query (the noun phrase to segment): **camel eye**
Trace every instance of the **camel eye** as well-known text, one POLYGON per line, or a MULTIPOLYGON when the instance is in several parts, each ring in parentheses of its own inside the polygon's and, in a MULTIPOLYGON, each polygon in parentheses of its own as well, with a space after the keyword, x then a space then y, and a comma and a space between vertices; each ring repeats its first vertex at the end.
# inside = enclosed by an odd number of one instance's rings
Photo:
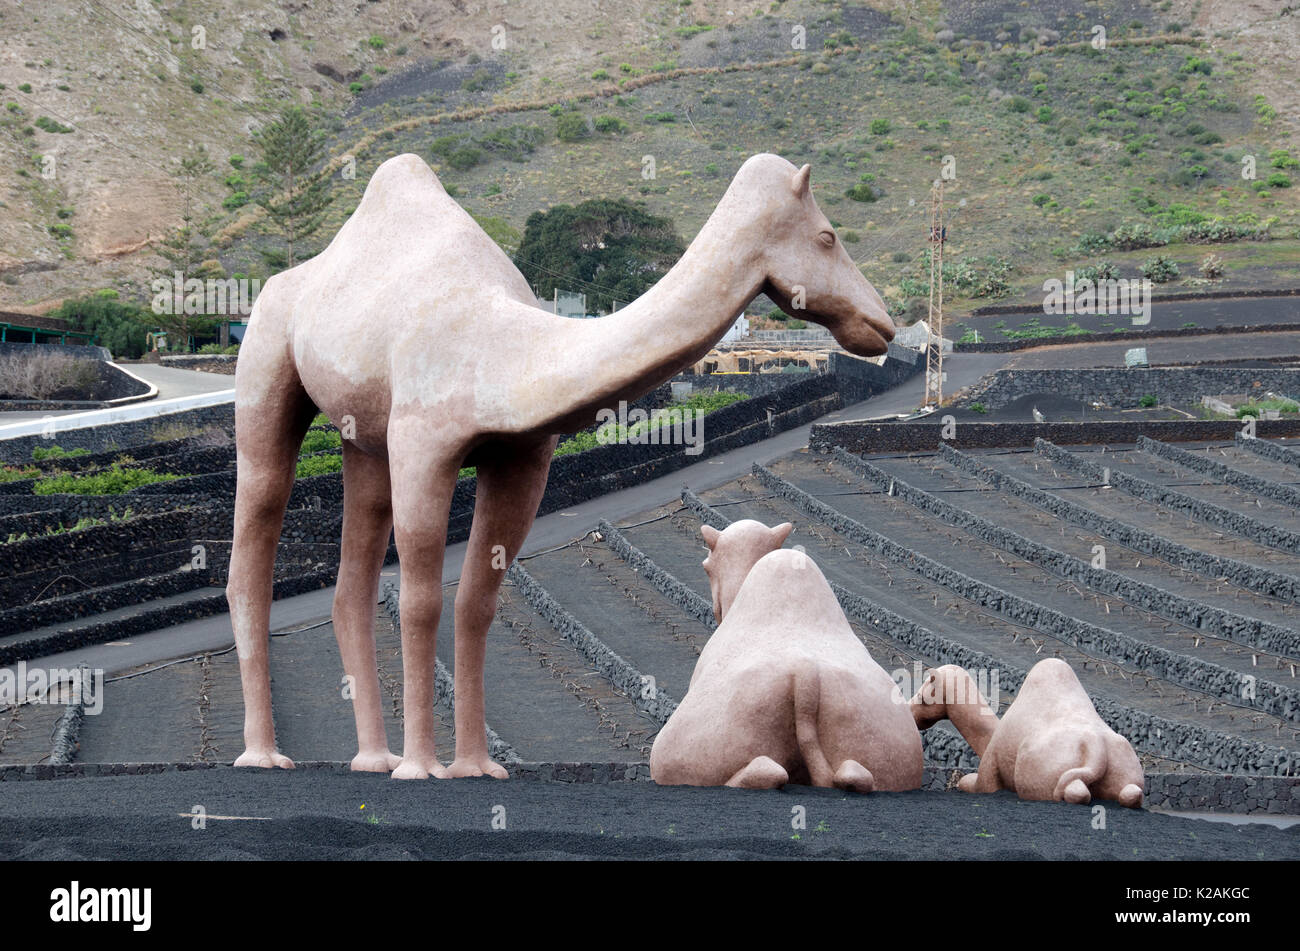
POLYGON ((821 231, 818 237, 822 244, 828 247, 833 247, 835 243, 835 235, 831 230, 821 231))

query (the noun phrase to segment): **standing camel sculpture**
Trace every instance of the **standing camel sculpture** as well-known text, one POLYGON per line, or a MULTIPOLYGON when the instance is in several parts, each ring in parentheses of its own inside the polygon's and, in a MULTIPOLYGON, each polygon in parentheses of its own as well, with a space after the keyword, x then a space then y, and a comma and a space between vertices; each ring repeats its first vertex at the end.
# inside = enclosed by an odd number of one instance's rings
POLYGON ((1085 805, 1095 798, 1116 801, 1129 808, 1141 807, 1144 797, 1144 771, 1130 742, 1105 724, 1068 663, 1051 657, 1036 664, 1026 676, 1015 698, 1000 720, 983 699, 970 673, 953 664, 931 670, 910 705, 917 727, 923 731, 942 719, 949 719, 980 758, 979 771, 962 777, 957 786, 966 792, 991 792, 1008 788, 1027 800, 1053 800, 1085 805))
POLYGON ((656 738, 650 757, 651 778, 658 784, 776 788, 789 782, 863 792, 919 789, 924 774, 921 736, 895 682, 873 659, 848 622, 825 576, 804 552, 780 548, 794 526, 787 522, 773 529, 754 520, 740 520, 720 532, 706 524, 701 530, 710 554, 704 561, 719 625, 700 654, 686 695, 656 738))
POLYGON ((343 430, 344 517, 333 620, 345 673, 351 678, 358 744, 353 770, 390 771, 396 779, 507 774, 489 755, 485 733, 483 678, 486 634, 495 614, 500 583, 533 524, 559 434, 585 429, 601 409, 646 393, 707 353, 755 296, 763 291, 785 310, 825 325, 849 353, 874 356, 885 351, 894 331, 882 301, 848 255, 810 193, 809 171, 768 153, 747 159, 697 237, 669 273, 636 301, 604 319, 573 320, 544 311, 515 265, 449 195, 425 161, 410 154, 389 159, 376 170, 355 212, 320 255, 267 281, 252 310, 236 374, 237 488, 228 594, 242 679, 246 748, 236 766, 293 767, 277 748, 268 667, 268 634, 274 560, 301 439, 318 409, 343 430), (435 638, 443 605, 442 570, 451 497, 462 465, 478 467, 475 511, 454 607, 455 758, 447 768, 434 755, 435 638), (404 751, 400 760, 387 747, 375 660, 374 605, 391 528, 399 554, 404 682, 404 751))

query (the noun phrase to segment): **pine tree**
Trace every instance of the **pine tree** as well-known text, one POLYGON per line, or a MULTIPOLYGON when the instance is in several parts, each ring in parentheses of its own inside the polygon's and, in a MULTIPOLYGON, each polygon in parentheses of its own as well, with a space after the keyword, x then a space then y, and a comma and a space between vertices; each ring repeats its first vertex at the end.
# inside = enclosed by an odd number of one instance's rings
POLYGON ((258 171, 270 189, 257 199, 279 231, 285 236, 288 248, 288 268, 295 265, 295 246, 316 232, 322 223, 325 210, 333 199, 328 191, 329 177, 325 167, 312 171, 324 154, 324 134, 314 128, 301 107, 293 106, 283 112, 279 120, 267 126, 258 138, 264 157, 258 171))
MULTIPOLYGON (((184 299, 184 282, 205 276, 201 266, 209 246, 208 238, 194 225, 196 192, 200 180, 216 169, 205 148, 200 145, 180 160, 178 168, 175 172, 176 186, 182 197, 182 225, 155 244, 155 249, 167 263, 155 271, 160 283, 155 286, 155 300, 159 297, 158 290, 164 285, 170 287, 178 280, 181 284, 181 298, 184 299)), ((175 294, 168 293, 167 308, 152 308, 151 323, 175 336, 181 348, 189 350, 192 335, 211 332, 217 320, 205 314, 186 313, 185 307, 175 308, 175 294)))

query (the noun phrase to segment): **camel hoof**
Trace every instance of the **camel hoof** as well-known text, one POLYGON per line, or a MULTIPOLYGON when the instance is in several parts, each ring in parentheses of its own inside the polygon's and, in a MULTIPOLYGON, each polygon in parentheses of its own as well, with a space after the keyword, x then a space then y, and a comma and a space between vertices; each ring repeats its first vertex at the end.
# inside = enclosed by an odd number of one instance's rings
POLYGON ((401 759, 397 765, 392 771, 391 778, 401 780, 418 780, 427 779, 432 775, 436 777, 443 768, 435 761, 431 763, 423 762, 417 758, 407 757, 401 759))
POLYGON ((971 793, 976 792, 976 786, 978 778, 978 773, 971 773, 959 778, 957 785, 957 789, 964 792, 971 793))
POLYGON ((352 760, 350 766, 351 771, 368 772, 392 772, 399 766, 402 761, 400 757, 387 750, 373 752, 359 752, 352 760))
POLYGON ((507 770, 487 756, 482 757, 456 758, 446 770, 446 777, 451 778, 457 778, 486 776, 503 780, 508 778, 507 770))
POLYGON ((1065 787, 1062 797, 1065 802, 1076 804, 1088 804, 1091 800, 1091 794, 1086 784, 1080 779, 1075 779, 1065 787))
POLYGON ((1124 806, 1130 808, 1141 808, 1144 800, 1144 794, 1141 786, 1134 784, 1128 784, 1123 787, 1118 796, 1119 803, 1124 806))
POLYGON ((286 756, 274 750, 269 751, 249 749, 239 756, 233 764, 236 767, 276 768, 291 769, 295 768, 293 761, 286 756))
POLYGON ((871 793, 874 789, 874 778, 870 771, 858 762, 854 760, 846 760, 838 767, 833 780, 833 784, 836 788, 861 793, 871 793))
POLYGON ((725 785, 736 788, 761 789, 773 789, 783 787, 789 780, 788 772, 777 762, 766 756, 758 756, 728 780, 725 785))

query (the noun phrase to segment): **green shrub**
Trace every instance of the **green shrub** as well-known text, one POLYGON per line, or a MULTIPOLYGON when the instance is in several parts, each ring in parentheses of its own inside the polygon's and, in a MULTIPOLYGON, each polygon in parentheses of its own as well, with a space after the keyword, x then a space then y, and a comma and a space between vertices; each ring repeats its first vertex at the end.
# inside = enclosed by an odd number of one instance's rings
POLYGON ((461 85, 461 89, 468 92, 478 92, 487 88, 491 83, 493 79, 492 73, 485 69, 479 69, 471 76, 462 81, 461 85))
POLYGON ((1153 394, 1144 394, 1139 401, 1139 405, 1144 408, 1150 408, 1155 407, 1158 403, 1157 397, 1153 394))
POLYGON ((559 141, 569 142, 578 141, 590 137, 591 129, 585 116, 579 112, 565 112, 556 119, 556 134, 559 141))
POLYGON ((74 132, 73 128, 62 124, 45 116, 39 116, 34 123, 38 128, 49 133, 64 134, 74 132))
POLYGON ((341 433, 337 430, 330 428, 320 428, 318 429, 310 429, 304 438, 299 451, 300 456, 341 448, 342 440, 341 433))
POLYGON ((597 131, 603 133, 620 134, 626 132, 629 127, 625 121, 615 116, 604 115, 594 118, 594 126, 597 131))
POLYGON ((82 456, 90 455, 90 450, 83 448, 76 448, 67 450, 55 445, 47 448, 35 447, 32 452, 32 459, 37 462, 52 459, 76 458, 82 456))
POLYGON ((1099 280, 1114 279, 1118 278, 1119 272, 1115 264, 1107 260, 1103 260, 1094 265, 1085 266, 1076 270, 1076 280, 1087 280, 1095 283, 1099 280))
POLYGON ((34 466, 15 467, 9 466, 4 466, 0 468, 0 484, 9 483, 19 481, 24 481, 35 478, 41 475, 41 470, 34 466))
POLYGON ((872 135, 884 135, 889 133, 893 127, 888 119, 879 118, 871 121, 870 126, 870 131, 872 135))
POLYGON ((524 162, 545 139, 545 133, 542 128, 534 125, 515 125, 495 130, 474 140, 474 144, 486 152, 516 162, 524 162))
POLYGON ((1165 283, 1179 276, 1179 269, 1173 261, 1162 255, 1157 256, 1149 259, 1140 266, 1139 273, 1144 277, 1156 283, 1165 283))
POLYGON ((1271 174, 1266 181, 1267 185, 1274 188, 1289 188, 1292 184, 1291 180, 1288 176, 1281 172, 1276 172, 1271 174))
POLYGON ((295 473, 296 478, 306 478, 341 471, 343 463, 341 454, 330 454, 301 457, 298 461, 295 473))
POLYGON ((181 475, 169 473, 162 473, 147 469, 126 468, 119 463, 115 463, 108 468, 83 475, 62 473, 37 481, 33 487, 34 494, 41 495, 64 494, 87 495, 112 495, 121 494, 144 485, 177 480, 181 475))
MULTIPOLYGON (((652 427, 670 425, 670 420, 657 421, 653 419, 624 427, 612 422, 596 429, 578 433, 558 445, 554 455, 566 455, 584 451, 624 440, 649 431, 652 427)), ((723 391, 692 394, 686 399, 669 403, 663 410, 701 411, 706 415, 733 404, 748 399, 748 395, 723 391)))

